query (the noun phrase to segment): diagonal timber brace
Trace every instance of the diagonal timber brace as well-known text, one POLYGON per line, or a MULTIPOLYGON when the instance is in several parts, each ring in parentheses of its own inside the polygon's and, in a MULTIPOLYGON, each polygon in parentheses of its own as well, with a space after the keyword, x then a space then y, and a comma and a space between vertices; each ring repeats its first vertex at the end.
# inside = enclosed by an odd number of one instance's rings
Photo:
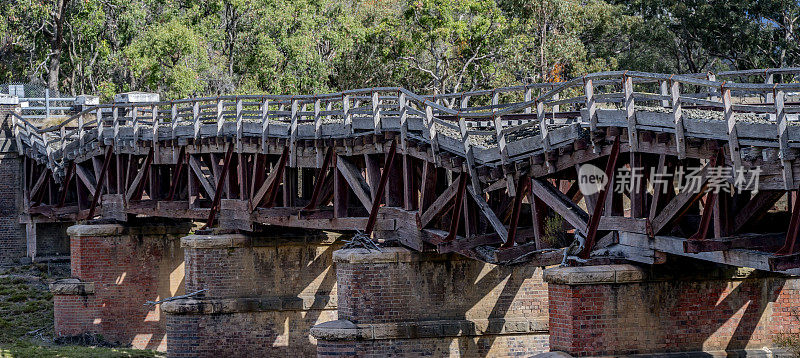
POLYGON ((111 160, 113 153, 113 146, 108 146, 106 152, 103 164, 97 182, 94 195, 92 201, 89 211, 86 217, 87 219, 91 219, 94 215, 95 210, 98 203, 102 194, 102 190, 105 183, 105 178, 109 169, 111 160))
POLYGON ((595 244, 600 221, 604 211, 605 207, 604 203, 608 194, 611 189, 612 179, 619 155, 620 149, 620 138, 617 136, 612 147, 612 149, 607 161, 605 170, 604 172, 607 180, 604 187, 600 191, 598 195, 598 205, 595 205, 593 212, 589 219, 587 226, 585 245, 578 256, 583 259, 587 259, 595 244))
POLYGON ((317 173, 315 183, 310 201, 307 206, 302 209, 308 211, 316 209, 319 206, 320 194, 323 188, 324 183, 327 176, 328 169, 330 168, 333 159, 334 151, 333 147, 329 147, 327 150, 321 167, 317 173))
POLYGON ((204 230, 212 226, 214 222, 216 214, 219 211, 221 202, 222 190, 224 186, 225 181, 229 172, 229 168, 232 157, 234 146, 233 144, 229 144, 228 149, 224 158, 223 167, 222 171, 218 179, 215 193, 207 222, 203 227, 204 230))
POLYGON ((372 233, 377 219, 377 215, 380 205, 391 170, 394 160, 396 154, 397 146, 396 140, 392 140, 390 150, 384 164, 384 170, 382 171, 379 184, 375 194, 375 199, 372 204, 368 221, 364 232, 368 237, 372 233))

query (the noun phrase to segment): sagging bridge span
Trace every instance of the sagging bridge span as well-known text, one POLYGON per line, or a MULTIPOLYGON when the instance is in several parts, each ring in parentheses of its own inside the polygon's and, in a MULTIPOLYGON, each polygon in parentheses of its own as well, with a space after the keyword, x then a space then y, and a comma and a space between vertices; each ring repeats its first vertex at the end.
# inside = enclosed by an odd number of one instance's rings
POLYGON ((656 265, 669 253, 774 272, 800 268, 800 243, 795 242, 800 221, 800 199, 782 208, 775 205, 783 197, 791 198, 800 184, 800 163, 795 158, 800 145, 798 67, 696 75, 674 75, 624 71, 596 73, 564 82, 422 97, 402 88, 369 88, 322 95, 267 95, 225 96, 154 102, 135 99, 144 94, 128 93, 125 101, 93 106, 50 128, 41 128, 14 114, 14 131, 19 151, 25 158, 25 212, 22 222, 77 221, 99 217, 124 221, 130 215, 196 219, 223 230, 259 231, 266 225, 345 231, 360 231, 379 239, 395 240, 417 251, 453 252, 492 263, 532 261, 547 265, 561 262, 565 249, 585 263, 627 260, 656 265), (714 167, 731 167, 724 181, 733 185, 738 171, 760 168, 760 181, 743 192, 680 191, 681 181, 656 181, 644 176, 645 185, 618 193, 610 179, 600 192, 584 196, 578 189, 578 167, 587 163, 596 164, 609 176, 625 165, 673 175, 682 167, 699 167, 700 189, 712 186, 714 167), (568 248, 553 237, 567 231, 585 239, 579 247, 568 248))

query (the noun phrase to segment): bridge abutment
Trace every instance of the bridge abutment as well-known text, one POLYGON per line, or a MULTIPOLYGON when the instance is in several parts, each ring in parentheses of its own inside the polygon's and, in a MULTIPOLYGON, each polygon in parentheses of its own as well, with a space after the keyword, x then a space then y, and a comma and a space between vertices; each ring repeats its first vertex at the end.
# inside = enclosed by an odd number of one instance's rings
POLYGON ((186 259, 186 290, 189 294, 200 291, 199 295, 169 302, 163 305, 167 317, 168 357, 265 356, 311 356, 316 354, 316 340, 309 335, 309 329, 316 324, 336 319, 336 277, 332 262, 332 252, 340 246, 336 242, 337 234, 304 231, 264 235, 218 234, 186 236, 181 240, 186 259))
POLYGON ((521 265, 510 267, 496 266, 457 256, 413 252, 405 248, 387 247, 380 250, 345 249, 334 252, 338 290, 339 320, 316 325, 311 331, 318 341, 318 356, 385 356, 389 355, 440 356, 450 355, 475 356, 529 355, 548 350, 547 288, 542 279, 542 269, 532 265, 521 265))
POLYGON ((646 269, 631 265, 606 265, 602 266, 552 268, 545 271, 549 294, 550 348, 555 351, 563 351, 575 356, 614 356, 618 355, 679 352, 705 355, 710 352, 723 353, 774 350, 776 341, 787 335, 800 333, 800 316, 797 311, 800 303, 800 279, 744 269, 726 269, 696 270, 692 273, 671 264, 672 271, 661 268, 646 269))

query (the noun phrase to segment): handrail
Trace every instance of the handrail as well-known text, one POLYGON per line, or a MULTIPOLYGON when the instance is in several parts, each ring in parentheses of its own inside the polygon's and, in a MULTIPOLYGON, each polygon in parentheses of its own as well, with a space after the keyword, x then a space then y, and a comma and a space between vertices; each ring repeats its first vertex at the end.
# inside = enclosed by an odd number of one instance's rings
MULTIPOLYGON (((355 89, 333 93, 302 95, 226 95, 153 102, 100 104, 86 107, 61 123, 40 129, 15 113, 16 124, 28 135, 35 135, 44 146, 50 161, 55 162, 52 156, 59 148, 64 161, 64 147, 75 140, 83 141, 87 130, 97 131, 99 140, 105 127, 112 127, 115 138, 121 126, 133 126, 134 139, 139 138, 144 126, 152 126, 153 140, 158 140, 159 127, 171 128, 173 133, 179 121, 193 123, 195 138, 199 138, 201 124, 211 122, 217 124, 217 133, 221 132, 226 121, 236 122, 237 138, 242 137, 242 121, 260 120, 262 127, 262 140, 273 133, 273 124, 287 126, 287 133, 278 134, 290 138, 292 147, 299 136, 298 125, 314 124, 315 138, 320 138, 323 118, 341 118, 349 135, 354 133, 354 120, 372 119, 376 134, 383 130, 385 118, 399 118, 404 136, 408 133, 408 118, 421 121, 425 129, 421 135, 438 150, 444 130, 462 141, 464 147, 453 149, 459 155, 473 156, 469 136, 489 133, 498 144, 498 157, 507 162, 506 147, 516 139, 508 135, 536 128, 544 146, 549 147, 548 121, 558 113, 564 118, 581 117, 580 110, 591 108, 588 123, 593 130, 596 125, 595 111, 598 105, 611 102, 623 104, 632 112, 634 101, 655 102, 666 109, 680 102, 722 109, 731 127, 737 122, 733 112, 771 113, 778 110, 773 102, 776 94, 800 90, 800 83, 743 83, 719 80, 717 76, 800 73, 800 68, 786 68, 723 72, 718 74, 686 75, 665 74, 634 71, 608 71, 589 74, 562 82, 534 84, 438 95, 420 95, 401 87, 379 87, 355 89), (467 130, 465 120, 476 121, 493 121, 494 131, 467 130), (731 91, 738 91, 735 96, 764 96, 765 103, 732 103, 731 91), (470 97, 491 95, 491 104, 468 107, 470 97), (519 91, 519 95, 505 102, 500 101, 500 94, 519 91), (509 117, 526 119, 515 126, 505 120, 509 117), (690 93, 680 93, 680 85, 689 86, 690 93), (61 147, 53 150, 49 146, 54 143, 61 147), (636 91, 635 86, 643 86, 644 91, 636 91), (532 89, 540 90, 534 98, 532 89), (94 120, 85 121, 87 116, 93 116, 94 120), (670 92, 677 84, 678 92, 670 92), (648 92, 655 87, 656 93, 648 92), (306 107, 313 105, 314 111, 306 107)), ((786 103, 786 113, 796 113, 798 105, 786 103)), ((636 120, 629 115, 629 129, 636 128, 636 120)), ((735 139, 735 131, 730 131, 731 140, 735 139)), ((674 125, 682 126, 679 117, 674 125)))

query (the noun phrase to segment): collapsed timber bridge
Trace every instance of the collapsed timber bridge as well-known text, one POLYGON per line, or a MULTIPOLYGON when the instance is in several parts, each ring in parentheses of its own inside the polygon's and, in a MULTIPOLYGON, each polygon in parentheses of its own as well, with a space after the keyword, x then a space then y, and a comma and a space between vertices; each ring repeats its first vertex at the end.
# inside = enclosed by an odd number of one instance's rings
POLYGON ((561 262, 567 254, 586 264, 625 260, 657 265, 669 254, 770 271, 792 272, 800 266, 800 199, 776 211, 776 202, 796 192, 800 183, 800 162, 795 161, 800 144, 800 88, 798 67, 696 75, 675 75, 623 71, 596 73, 561 83, 532 85, 423 97, 402 88, 369 88, 322 95, 249 95, 149 101, 146 94, 130 93, 116 103, 91 106, 58 125, 41 129, 14 113, 14 131, 20 155, 24 155, 25 211, 22 222, 77 221, 100 218, 126 221, 129 215, 205 220, 207 228, 256 232, 268 225, 340 231, 360 231, 377 239, 393 240, 416 251, 452 252, 491 263, 537 262, 543 266, 561 262), (597 193, 584 196, 578 188, 578 168, 587 162, 604 169, 608 178, 627 165, 676 176, 681 167, 697 167, 700 189, 712 186, 714 167, 732 168, 724 180, 735 185, 738 172, 759 169, 760 177, 754 186, 740 192, 681 191, 682 182, 647 180, 637 188, 615 193, 613 178, 597 193), (575 233, 583 245, 566 248, 575 233), (553 240, 557 232, 570 238, 566 241, 553 240))

